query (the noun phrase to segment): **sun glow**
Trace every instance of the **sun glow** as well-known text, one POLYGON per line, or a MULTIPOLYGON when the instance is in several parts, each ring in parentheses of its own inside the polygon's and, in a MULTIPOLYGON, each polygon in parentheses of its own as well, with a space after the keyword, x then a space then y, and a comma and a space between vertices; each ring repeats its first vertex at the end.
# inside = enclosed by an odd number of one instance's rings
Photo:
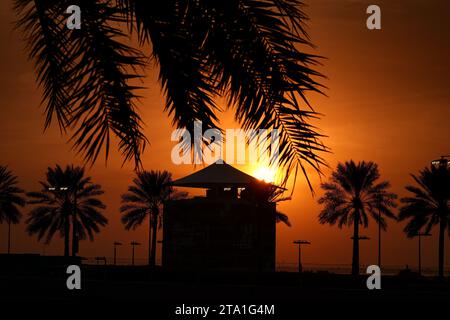
POLYGON ((253 176, 260 180, 271 183, 273 183, 275 179, 276 175, 276 170, 272 168, 264 166, 263 166, 256 168, 253 173, 253 176))

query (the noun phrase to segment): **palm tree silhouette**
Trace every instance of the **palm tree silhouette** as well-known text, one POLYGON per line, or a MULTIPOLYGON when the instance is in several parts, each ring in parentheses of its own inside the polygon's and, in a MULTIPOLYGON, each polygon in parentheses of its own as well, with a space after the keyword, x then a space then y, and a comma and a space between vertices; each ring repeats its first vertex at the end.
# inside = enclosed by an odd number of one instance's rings
POLYGON ((128 192, 122 195, 122 205, 119 209, 123 215, 121 220, 127 230, 135 229, 142 224, 144 220, 148 217, 149 225, 149 242, 148 260, 150 266, 155 266, 156 258, 157 229, 161 224, 161 207, 164 202, 170 199, 176 199, 185 197, 186 193, 178 192, 171 186, 171 174, 166 171, 152 171, 144 171, 138 172, 136 178, 133 179, 133 185, 129 186, 128 192))
POLYGON ((217 98, 224 97, 244 129, 280 129, 280 163, 287 175, 301 171, 306 175, 305 166, 309 165, 319 172, 324 161, 320 154, 327 149, 320 140, 322 136, 310 122, 319 115, 311 108, 306 96, 307 92, 321 92, 323 87, 316 81, 323 76, 314 70, 321 57, 308 53, 313 46, 304 27, 307 20, 301 0, 274 0, 186 1, 176 0, 156 1, 122 0, 105 1, 99 0, 52 1, 44 0, 15 0, 15 11, 18 18, 17 27, 23 31, 30 58, 35 61, 38 80, 44 91, 43 96, 46 106, 46 128, 56 119, 62 131, 71 131, 74 147, 84 154, 86 161, 94 162, 103 149, 108 158, 110 135, 115 135, 119 140, 118 148, 126 161, 133 160, 138 168, 147 141, 142 128, 142 121, 135 104, 142 88, 135 80, 140 80, 146 67, 156 65, 159 69, 159 79, 166 97, 165 108, 177 128, 187 128, 192 134, 195 121, 202 121, 203 131, 219 126, 218 114, 222 109, 217 103, 217 98), (79 5, 82 12, 82 24, 80 30, 68 30, 63 14, 69 5, 79 5), (132 35, 137 35, 138 41, 129 41, 132 35), (148 59, 144 52, 151 55, 152 59, 148 59))
POLYGON ((68 166, 64 169, 58 165, 54 168, 48 168, 45 182, 40 182, 42 189, 40 192, 30 192, 26 195, 32 199, 27 202, 36 206, 31 211, 27 220, 27 231, 29 235, 37 234, 39 240, 46 237, 46 243, 50 242, 57 231, 64 239, 64 255, 69 257, 70 235, 70 229, 72 229, 72 256, 76 256, 78 249, 78 241, 88 238, 93 241, 95 233, 99 232, 101 227, 107 225, 107 220, 100 212, 107 207, 97 198, 104 193, 100 185, 92 183, 92 177, 86 177, 84 169, 80 167, 68 166))
POLYGON ((21 213, 18 207, 23 207, 26 203, 25 199, 21 195, 24 191, 17 187, 17 178, 8 168, 4 166, 0 166, 0 222, 2 225, 4 221, 8 223, 8 247, 7 251, 10 255, 11 247, 11 224, 18 224, 20 221, 21 213))
POLYGON ((360 224, 367 229, 370 215, 384 230, 388 227, 384 218, 379 213, 387 217, 395 219, 395 214, 390 210, 396 206, 395 200, 398 196, 387 191, 390 186, 389 182, 376 182, 380 177, 377 165, 373 162, 367 162, 363 161, 356 164, 352 159, 344 164, 339 163, 336 170, 331 175, 330 182, 321 184, 321 188, 325 190, 325 194, 319 199, 319 203, 325 205, 319 215, 319 220, 321 224, 327 224, 334 225, 337 223, 339 228, 346 225, 354 227, 353 242, 352 275, 359 275, 359 230, 360 224))
POLYGON ((439 246, 438 250, 439 264, 439 277, 444 277, 444 258, 445 232, 447 228, 450 235, 450 210, 449 206, 450 192, 450 169, 444 168, 436 168, 432 167, 421 170, 418 176, 413 174, 412 176, 417 186, 408 185, 406 188, 412 195, 401 199, 402 205, 399 215, 399 220, 409 220, 408 224, 405 226, 404 230, 408 237, 416 236, 420 232, 422 228, 425 228, 425 233, 429 233, 433 226, 439 225, 439 246))

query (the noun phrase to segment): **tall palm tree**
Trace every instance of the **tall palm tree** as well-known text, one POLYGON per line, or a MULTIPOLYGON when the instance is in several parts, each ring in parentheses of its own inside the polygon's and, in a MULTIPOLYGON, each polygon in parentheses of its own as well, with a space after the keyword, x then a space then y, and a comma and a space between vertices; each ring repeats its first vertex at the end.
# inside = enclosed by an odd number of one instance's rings
POLYGON ((115 135, 119 142, 118 147, 125 160, 134 160, 138 167, 141 162, 141 156, 147 141, 143 131, 141 118, 135 104, 142 86, 134 80, 142 78, 146 67, 155 66, 159 67, 159 79, 166 98, 165 108, 176 127, 194 131, 194 121, 202 121, 203 131, 219 126, 218 113, 222 111, 217 98, 224 97, 244 129, 254 128, 280 129, 280 163, 287 175, 301 171, 306 175, 305 166, 309 165, 319 171, 324 161, 320 154, 327 149, 320 140, 322 136, 311 124, 311 119, 318 116, 306 98, 307 91, 321 93, 322 87, 317 81, 323 76, 314 70, 321 57, 308 53, 313 46, 305 29, 307 18, 301 0, 167 0, 163 1, 129 0, 15 0, 15 10, 18 18, 17 27, 22 30, 30 58, 35 61, 36 71, 46 107, 46 128, 56 119, 62 131, 71 131, 74 148, 83 153, 87 162, 95 161, 103 149, 108 157, 110 135, 115 135), (81 30, 67 29, 65 11, 71 5, 79 5, 82 13, 81 30), (136 35, 138 41, 128 41, 136 35))
POLYGON ((186 193, 177 192, 171 185, 171 174, 166 171, 152 171, 144 171, 138 172, 136 178, 133 179, 133 185, 129 186, 128 192, 122 195, 122 205, 119 209, 123 215, 121 220, 127 230, 135 229, 142 224, 144 220, 148 217, 149 227, 149 238, 148 242, 149 246, 148 257, 149 265, 155 266, 156 258, 157 228, 161 225, 161 207, 164 202, 170 199, 176 199, 185 197, 186 193))
POLYGON ((350 226, 353 225, 353 242, 352 275, 359 275, 359 241, 360 235, 359 231, 360 225, 367 229, 370 215, 385 231, 387 224, 382 215, 395 219, 395 216, 391 209, 396 207, 395 199, 398 197, 393 193, 387 191, 390 185, 387 181, 380 182, 376 181, 380 178, 378 167, 374 162, 367 162, 363 161, 356 164, 353 160, 343 163, 339 163, 336 170, 331 175, 330 182, 321 184, 321 188, 325 190, 325 194, 319 199, 319 203, 325 205, 319 215, 319 220, 321 224, 328 224, 333 225, 338 224, 339 229, 346 225, 350 226))
POLYGON ((444 256, 445 234, 446 228, 450 236, 450 208, 449 204, 450 198, 450 169, 446 168, 436 168, 432 167, 421 170, 418 176, 411 175, 418 186, 408 185, 406 188, 412 195, 401 199, 402 205, 399 215, 399 220, 409 220, 408 224, 403 228, 408 237, 416 236, 424 227, 426 233, 429 233, 433 226, 439 225, 439 246, 438 250, 439 274, 440 278, 444 276, 444 256))
POLYGON ((101 227, 107 225, 107 219, 102 215, 101 211, 106 208, 102 201, 97 198, 104 193, 99 184, 94 184, 91 177, 86 177, 84 169, 80 167, 68 166, 64 169, 58 165, 54 168, 48 168, 45 182, 40 182, 42 188, 40 192, 30 192, 26 194, 30 199, 29 204, 37 205, 31 211, 27 220, 27 231, 29 235, 37 234, 40 241, 44 236, 48 244, 57 232, 64 238, 64 255, 69 257, 70 243, 70 231, 72 228, 72 256, 75 256, 78 250, 78 241, 88 238, 93 241, 95 233, 99 232, 101 227))
POLYGON ((0 166, 0 222, 2 225, 4 221, 8 223, 8 247, 7 252, 10 253, 11 249, 11 224, 18 224, 20 221, 21 213, 18 207, 23 207, 26 202, 22 196, 23 190, 17 187, 17 178, 8 168, 4 166, 0 166))

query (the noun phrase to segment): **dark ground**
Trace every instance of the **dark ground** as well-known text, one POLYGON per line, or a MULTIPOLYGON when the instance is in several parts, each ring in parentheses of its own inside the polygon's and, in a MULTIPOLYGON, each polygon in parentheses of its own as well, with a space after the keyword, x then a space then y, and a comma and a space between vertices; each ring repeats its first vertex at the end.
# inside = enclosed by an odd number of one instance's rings
POLYGON ((61 308, 72 315, 78 312, 105 316, 110 313, 117 315, 123 313, 128 316, 145 313, 145 319, 202 319, 202 316, 179 316, 174 314, 177 306, 206 306, 219 310, 221 304, 256 305, 266 304, 275 306, 275 315, 210 314, 204 319, 297 319, 328 316, 337 316, 347 318, 364 318, 378 315, 384 317, 396 308, 404 316, 425 313, 427 318, 442 307, 447 315, 450 308, 450 279, 442 281, 432 278, 419 278, 412 274, 382 277, 381 290, 368 290, 366 286, 367 275, 356 279, 350 276, 325 273, 254 273, 169 272, 146 267, 82 266, 82 289, 69 291, 66 286, 66 270, 64 266, 41 266, 33 268, 22 265, 13 268, 3 265, 0 269, 0 300, 1 308, 31 311, 35 314, 61 308), (39 306, 28 310, 20 306, 39 306))

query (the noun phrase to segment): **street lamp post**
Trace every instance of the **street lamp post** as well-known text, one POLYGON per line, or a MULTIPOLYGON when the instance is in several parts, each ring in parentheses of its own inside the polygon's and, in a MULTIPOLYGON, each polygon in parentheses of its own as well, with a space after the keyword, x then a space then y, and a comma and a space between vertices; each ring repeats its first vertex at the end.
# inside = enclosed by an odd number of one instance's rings
POLYGON ((135 246, 137 246, 142 245, 138 242, 134 241, 131 242, 132 250, 132 263, 133 267, 135 263, 135 246))
POLYGON ((9 218, 8 220, 8 243, 7 252, 9 256, 11 249, 11 222, 9 218))
POLYGON ((378 252, 378 266, 381 270, 381 258, 382 260, 381 253, 381 236, 382 232, 381 227, 381 211, 379 208, 378 217, 378 252))
POLYGON ((121 246, 123 244, 120 242, 116 242, 118 241, 114 242, 114 249, 113 264, 116 265, 117 250, 117 246, 121 246))
MULTIPOLYGON (((443 279, 444 275, 445 254, 444 250, 445 236, 444 234, 445 230, 445 226, 447 223, 447 218, 441 217, 439 219, 440 230, 439 235, 439 278, 443 279)), ((447 178, 447 170, 450 166, 449 167, 450 161, 450 156, 442 156, 438 159, 431 161, 431 165, 435 167, 438 171, 440 178, 440 183, 442 188, 445 188, 445 181, 447 178)))
POLYGON ((307 245, 311 244, 311 242, 306 240, 296 240, 292 243, 298 245, 298 272, 301 273, 302 273, 303 269, 302 267, 301 256, 301 246, 303 245, 307 245))
POLYGON ((422 271, 421 254, 421 237, 426 236, 431 236, 431 234, 429 233, 423 233, 419 232, 415 235, 418 237, 418 271, 419 275, 422 275, 422 271))

